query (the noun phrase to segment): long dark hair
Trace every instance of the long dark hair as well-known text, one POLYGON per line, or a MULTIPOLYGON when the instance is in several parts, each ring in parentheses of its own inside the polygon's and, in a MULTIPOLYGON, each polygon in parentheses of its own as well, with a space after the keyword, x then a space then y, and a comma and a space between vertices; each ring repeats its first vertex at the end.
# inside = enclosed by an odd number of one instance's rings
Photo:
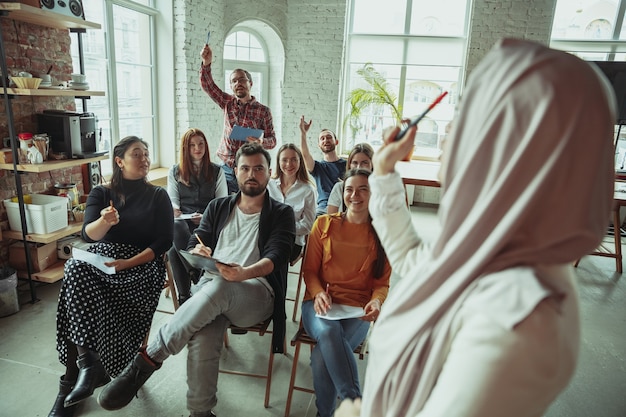
POLYGON ((281 178, 282 181, 283 173, 280 167, 280 156, 283 151, 287 149, 290 149, 296 152, 300 161, 299 169, 296 174, 297 181, 313 183, 307 171, 304 162, 303 154, 302 153, 298 146, 292 143, 287 143, 282 145, 279 149, 277 153, 276 165, 276 169, 271 178, 281 178))
POLYGON ((189 128, 183 135, 181 139, 179 158, 179 181, 188 186, 193 170, 193 163, 190 154, 190 142, 193 137, 198 136, 204 140, 205 146, 205 153, 202 159, 201 170, 199 173, 198 178, 208 182, 213 181, 213 170, 211 166, 209 145, 205 135, 200 129, 194 128, 189 128))
MULTIPOLYGON (((123 160, 126 152, 130 146, 137 142, 141 142, 148 149, 148 143, 142 139, 136 136, 127 136, 119 141, 114 147, 113 152, 113 161, 112 165, 113 171, 110 182, 109 187, 119 200, 122 205, 125 201, 125 196, 122 184, 123 174, 121 169, 116 162, 115 158, 118 157, 123 160)), ((146 183, 148 183, 147 179, 145 176, 142 180, 146 183)))
MULTIPOLYGON (((376 258, 374 262, 373 270, 374 278, 379 280, 383 275, 387 258, 384 249, 376 232, 372 225, 372 219, 369 215, 369 220, 370 230, 374 237, 375 244, 376 248, 376 258)), ((355 176, 363 176, 368 179, 371 174, 370 171, 360 168, 354 168, 356 169, 351 169, 346 172, 344 181, 347 181, 348 178, 355 176)), ((342 214, 342 218, 345 219, 345 210, 342 214)))

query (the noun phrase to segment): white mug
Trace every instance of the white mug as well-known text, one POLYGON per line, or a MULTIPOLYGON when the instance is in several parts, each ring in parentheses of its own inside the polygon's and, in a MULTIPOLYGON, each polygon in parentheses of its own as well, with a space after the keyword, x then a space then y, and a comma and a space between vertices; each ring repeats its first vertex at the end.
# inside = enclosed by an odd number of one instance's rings
POLYGON ((23 71, 18 73, 18 75, 21 77, 32 78, 32 74, 28 72, 23 71))
POLYGON ((31 146, 33 147, 28 148, 28 159, 29 163, 34 164, 38 164, 43 163, 43 156, 36 146, 31 146))
POLYGON ((41 84, 51 84, 52 80, 51 75, 47 74, 41 74, 40 77, 42 79, 41 84))
POLYGON ((86 75, 78 73, 73 73, 72 75, 71 73, 72 82, 75 83, 81 84, 86 82, 86 75))

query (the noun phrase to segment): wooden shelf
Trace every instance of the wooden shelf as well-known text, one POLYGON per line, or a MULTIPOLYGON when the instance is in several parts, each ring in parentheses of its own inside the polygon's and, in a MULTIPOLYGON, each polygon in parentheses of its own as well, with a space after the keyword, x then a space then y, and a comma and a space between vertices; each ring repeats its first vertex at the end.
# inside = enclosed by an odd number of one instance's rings
MULTIPOLYGON (((32 280, 40 282, 49 283, 53 283, 58 281, 62 279, 64 275, 64 268, 65 260, 59 260, 58 262, 44 270, 45 271, 36 272, 31 275, 32 280)), ((17 273, 18 277, 24 279, 28 279, 28 275, 27 271, 18 270, 17 273)))
POLYGON ((104 96, 105 92, 101 91, 83 90, 61 89, 30 89, 10 88, 3 89, 5 94, 19 96, 40 96, 63 97, 63 96, 70 97, 81 97, 104 96))
MULTIPOLYGON (((40 164, 18 164, 17 167, 18 171, 39 173, 81 165, 93 162, 110 159, 109 158, 108 154, 100 156, 81 159, 50 160, 40 164)), ((13 164, 2 163, 0 165, 0 169, 13 170, 13 164)))
MULTIPOLYGON (((36 234, 34 233, 26 235, 26 240, 30 242, 44 243, 45 244, 53 242, 72 234, 81 232, 83 223, 81 222, 75 222, 69 224, 67 227, 51 233, 41 234, 36 234)), ((7 230, 3 232, 3 238, 6 239, 8 238, 18 240, 23 240, 22 231, 7 230)))
POLYGON ((34 7, 19 3, 9 2, 0 2, 0 12, 9 12, 8 17, 12 19, 42 26, 60 29, 101 29, 101 25, 97 23, 87 21, 77 17, 69 16, 59 13, 53 12, 43 9, 34 7))

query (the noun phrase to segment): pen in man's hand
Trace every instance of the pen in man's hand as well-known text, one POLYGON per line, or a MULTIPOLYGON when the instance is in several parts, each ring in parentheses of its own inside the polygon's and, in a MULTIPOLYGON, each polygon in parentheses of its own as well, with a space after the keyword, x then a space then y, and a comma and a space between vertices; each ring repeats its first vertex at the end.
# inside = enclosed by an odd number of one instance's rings
POLYGON ((326 286, 326 291, 325 291, 328 296, 329 292, 329 283, 327 283, 326 286))
POLYGON ((196 238, 199 242, 201 245, 206 247, 206 246, 202 240, 200 238, 197 233, 194 233, 194 234, 196 238))

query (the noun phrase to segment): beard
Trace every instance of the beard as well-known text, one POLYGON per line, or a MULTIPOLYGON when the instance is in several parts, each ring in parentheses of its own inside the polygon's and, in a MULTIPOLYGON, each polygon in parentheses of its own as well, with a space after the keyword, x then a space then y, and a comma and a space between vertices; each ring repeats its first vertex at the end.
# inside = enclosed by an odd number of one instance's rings
POLYGON ((267 183, 264 185, 257 182, 251 181, 247 181, 243 183, 238 183, 240 189, 243 194, 250 197, 255 197, 260 195, 264 193, 266 189, 267 183))
POLYGON ((336 150, 336 146, 333 144, 328 147, 324 146, 326 147, 321 148, 322 152, 325 153, 330 153, 336 150))
POLYGON ((235 91, 235 96, 240 99, 244 99, 244 98, 248 97, 249 93, 250 92, 244 89, 243 89, 241 90, 235 91))

